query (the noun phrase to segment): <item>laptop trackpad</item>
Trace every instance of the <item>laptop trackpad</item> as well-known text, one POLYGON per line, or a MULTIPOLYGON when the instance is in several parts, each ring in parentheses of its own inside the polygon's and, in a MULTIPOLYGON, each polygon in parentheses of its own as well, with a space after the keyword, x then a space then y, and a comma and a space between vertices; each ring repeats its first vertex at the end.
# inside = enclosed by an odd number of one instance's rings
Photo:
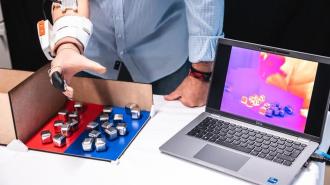
POLYGON ((238 154, 228 150, 217 147, 208 144, 202 148, 194 157, 195 158, 218 166, 221 167, 235 171, 238 171, 250 158, 246 156, 238 154))

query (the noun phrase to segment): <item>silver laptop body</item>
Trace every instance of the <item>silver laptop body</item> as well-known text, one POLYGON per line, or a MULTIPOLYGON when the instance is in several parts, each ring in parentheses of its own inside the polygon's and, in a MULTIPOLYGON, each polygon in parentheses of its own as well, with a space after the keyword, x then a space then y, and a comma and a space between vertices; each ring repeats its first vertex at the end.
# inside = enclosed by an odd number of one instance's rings
MULTIPOLYGON (((321 138, 328 108, 329 92, 330 85, 326 84, 325 74, 330 72, 330 66, 328 58, 249 43, 226 39, 220 39, 218 43, 217 54, 206 110, 159 148, 162 152, 212 169, 220 171, 257 184, 271 184, 286 185, 291 184, 293 180, 313 152, 318 148, 321 138), (263 55, 268 54, 267 57, 274 57, 274 61, 284 59, 280 56, 289 57, 285 62, 295 59, 311 61, 318 65, 317 71, 315 76, 313 92, 305 125, 305 131, 301 128, 291 129, 289 127, 272 123, 273 120, 290 119, 292 115, 301 118, 300 111, 292 114, 283 110, 291 106, 278 108, 286 115, 277 116, 264 114, 259 101, 259 106, 254 107, 260 114, 254 113, 258 119, 254 119, 234 112, 239 110, 234 108, 232 112, 221 110, 221 105, 224 101, 225 93, 231 93, 235 92, 235 88, 228 87, 227 81, 229 68, 234 61, 229 58, 235 58, 233 48, 244 57, 243 51, 251 50, 253 52, 259 52, 259 57, 266 57, 263 55), (260 142, 260 135, 263 140, 260 147, 254 146, 257 138, 260 142), (230 134, 235 136, 234 140, 228 140, 229 133, 233 128, 234 129, 230 134), (269 152, 276 152, 273 159, 269 152), (254 150, 262 148, 258 154, 254 150), (281 145, 283 152, 277 148, 281 145), (201 132, 200 128, 205 131, 201 132), (243 144, 248 141, 247 145, 243 144), (266 142, 266 146, 262 145, 266 142)), ((251 111, 246 104, 246 100, 242 97, 241 102, 237 102, 237 106, 242 106, 242 110, 251 111)), ((254 96, 262 100, 261 94, 250 96, 254 96)), ((275 112, 275 108, 268 112, 275 112)), ((288 101, 292 101, 289 97, 288 101)), ((247 98, 250 98, 247 93, 247 98)))

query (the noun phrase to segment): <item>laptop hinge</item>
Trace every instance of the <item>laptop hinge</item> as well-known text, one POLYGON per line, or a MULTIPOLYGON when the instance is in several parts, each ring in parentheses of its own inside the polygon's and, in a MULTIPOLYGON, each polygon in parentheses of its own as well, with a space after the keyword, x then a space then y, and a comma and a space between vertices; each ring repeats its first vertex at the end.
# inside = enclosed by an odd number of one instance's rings
POLYGON ((300 137, 298 137, 297 140, 304 143, 309 143, 310 141, 310 140, 300 137))

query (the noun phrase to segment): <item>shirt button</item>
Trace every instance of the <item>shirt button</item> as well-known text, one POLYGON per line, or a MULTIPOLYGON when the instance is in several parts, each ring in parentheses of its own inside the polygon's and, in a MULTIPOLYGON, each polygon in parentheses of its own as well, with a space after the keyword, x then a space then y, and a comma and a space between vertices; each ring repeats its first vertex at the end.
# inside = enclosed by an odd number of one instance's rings
POLYGON ((120 34, 118 34, 118 38, 122 38, 122 35, 120 34))
POLYGON ((120 54, 122 57, 124 55, 124 51, 121 51, 120 54))

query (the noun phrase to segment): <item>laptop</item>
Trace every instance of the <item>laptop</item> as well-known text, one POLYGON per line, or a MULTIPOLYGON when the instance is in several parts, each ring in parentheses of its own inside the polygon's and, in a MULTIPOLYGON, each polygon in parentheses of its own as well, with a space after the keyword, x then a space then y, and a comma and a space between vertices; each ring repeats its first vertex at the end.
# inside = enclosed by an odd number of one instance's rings
POLYGON ((199 115, 191 122, 159 148, 162 152, 216 170, 220 171, 257 184, 272 184, 285 185, 290 184, 313 152, 317 149, 321 141, 329 103, 330 85, 329 81, 330 67, 330 59, 324 57, 271 47, 244 42, 227 39, 219 39, 218 44, 216 58, 205 111, 199 115))

